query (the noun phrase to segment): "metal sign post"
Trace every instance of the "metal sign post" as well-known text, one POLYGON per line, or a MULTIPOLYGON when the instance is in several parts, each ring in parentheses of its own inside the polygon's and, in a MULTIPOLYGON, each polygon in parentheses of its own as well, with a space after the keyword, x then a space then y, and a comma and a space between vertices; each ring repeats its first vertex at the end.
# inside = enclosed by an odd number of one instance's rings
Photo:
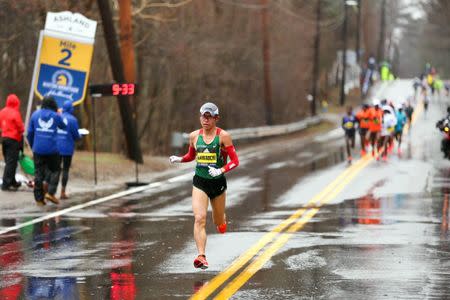
MULTIPOLYGON (((96 115, 95 106, 96 98, 111 96, 132 96, 137 94, 138 90, 138 85, 134 83, 112 83, 110 84, 105 84, 89 85, 89 92, 92 98, 92 111, 93 133, 94 170, 94 179, 96 185, 97 183, 96 143, 96 115)), ((138 162, 135 158, 135 182, 128 182, 125 184, 129 187, 140 186, 148 184, 147 182, 139 182, 139 173, 138 162)), ((137 107, 135 101, 134 108, 134 124, 137 129, 137 107)))
POLYGON ((27 109, 25 121, 25 131, 27 131, 29 121, 33 102, 34 90, 33 88, 36 84, 36 76, 39 64, 39 59, 41 51, 41 47, 43 38, 43 30, 40 31, 38 46, 37 53, 36 55, 34 69, 32 78, 31 87, 29 93, 27 109))
POLYGON ((93 137, 93 149, 94 169, 94 182, 96 186, 97 184, 97 154, 96 135, 96 119, 95 98, 99 98, 103 95, 99 94, 91 94, 92 102, 92 109, 93 137))

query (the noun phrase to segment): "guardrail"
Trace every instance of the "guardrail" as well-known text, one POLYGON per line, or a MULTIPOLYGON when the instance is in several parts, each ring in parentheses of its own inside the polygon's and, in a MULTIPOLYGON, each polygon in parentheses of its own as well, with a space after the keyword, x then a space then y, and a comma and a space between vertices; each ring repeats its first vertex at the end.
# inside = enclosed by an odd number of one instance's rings
MULTIPOLYGON (((255 139, 280 135, 292 133, 305 129, 313 125, 316 125, 325 119, 321 116, 316 116, 314 117, 308 117, 300 121, 292 123, 279 125, 246 128, 234 129, 227 130, 231 135, 234 141, 250 140, 255 139)), ((189 138, 189 134, 187 133, 173 132, 172 137, 171 144, 173 148, 181 148, 188 144, 189 138)))

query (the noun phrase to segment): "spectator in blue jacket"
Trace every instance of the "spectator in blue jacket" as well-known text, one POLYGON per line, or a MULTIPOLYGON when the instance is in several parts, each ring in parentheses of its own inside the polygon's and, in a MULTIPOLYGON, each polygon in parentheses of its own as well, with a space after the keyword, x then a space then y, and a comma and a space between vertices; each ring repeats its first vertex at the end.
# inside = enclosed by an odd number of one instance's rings
POLYGON ((63 121, 67 127, 65 130, 61 129, 57 129, 57 146, 60 157, 62 164, 61 192, 60 199, 68 199, 66 192, 66 187, 68 182, 69 176, 69 172, 75 147, 75 141, 80 139, 80 135, 78 131, 79 127, 77 119, 73 115, 73 106, 70 101, 66 101, 63 105, 63 111, 62 115, 63 121))
POLYGON ((53 97, 44 97, 41 108, 33 113, 30 120, 27 132, 27 138, 33 152, 33 157, 35 164, 35 179, 34 194, 35 200, 39 206, 45 205, 45 199, 57 204, 60 202, 55 196, 59 178, 59 156, 57 146, 57 128, 67 129, 61 117, 57 112, 58 107, 53 97), (44 194, 43 183, 47 172, 49 172, 49 183, 48 192, 44 194))

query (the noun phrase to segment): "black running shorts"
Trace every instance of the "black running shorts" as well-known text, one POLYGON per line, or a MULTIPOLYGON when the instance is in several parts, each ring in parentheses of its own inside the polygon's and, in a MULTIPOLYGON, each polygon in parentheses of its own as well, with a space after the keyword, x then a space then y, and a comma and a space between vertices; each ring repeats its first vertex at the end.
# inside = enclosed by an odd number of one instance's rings
POLYGON ((196 174, 193 178, 193 186, 194 186, 199 189, 206 193, 206 194, 211 200, 215 198, 225 192, 227 188, 227 184, 225 176, 221 176, 220 178, 214 179, 206 179, 201 177, 197 175, 196 174))
POLYGON ((345 136, 353 139, 355 136, 355 130, 346 130, 345 132, 345 136))

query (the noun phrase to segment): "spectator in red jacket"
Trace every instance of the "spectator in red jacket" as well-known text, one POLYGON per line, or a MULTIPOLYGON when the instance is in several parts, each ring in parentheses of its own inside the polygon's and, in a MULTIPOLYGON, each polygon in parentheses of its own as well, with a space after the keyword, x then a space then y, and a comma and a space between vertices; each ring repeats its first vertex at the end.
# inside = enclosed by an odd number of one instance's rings
POLYGON ((19 108, 20 106, 20 100, 14 93, 7 96, 6 106, 0 112, 0 128, 2 132, 2 148, 5 164, 1 189, 4 191, 11 190, 16 190, 21 184, 15 180, 15 175, 20 151, 23 147, 23 138, 24 126, 19 108))

